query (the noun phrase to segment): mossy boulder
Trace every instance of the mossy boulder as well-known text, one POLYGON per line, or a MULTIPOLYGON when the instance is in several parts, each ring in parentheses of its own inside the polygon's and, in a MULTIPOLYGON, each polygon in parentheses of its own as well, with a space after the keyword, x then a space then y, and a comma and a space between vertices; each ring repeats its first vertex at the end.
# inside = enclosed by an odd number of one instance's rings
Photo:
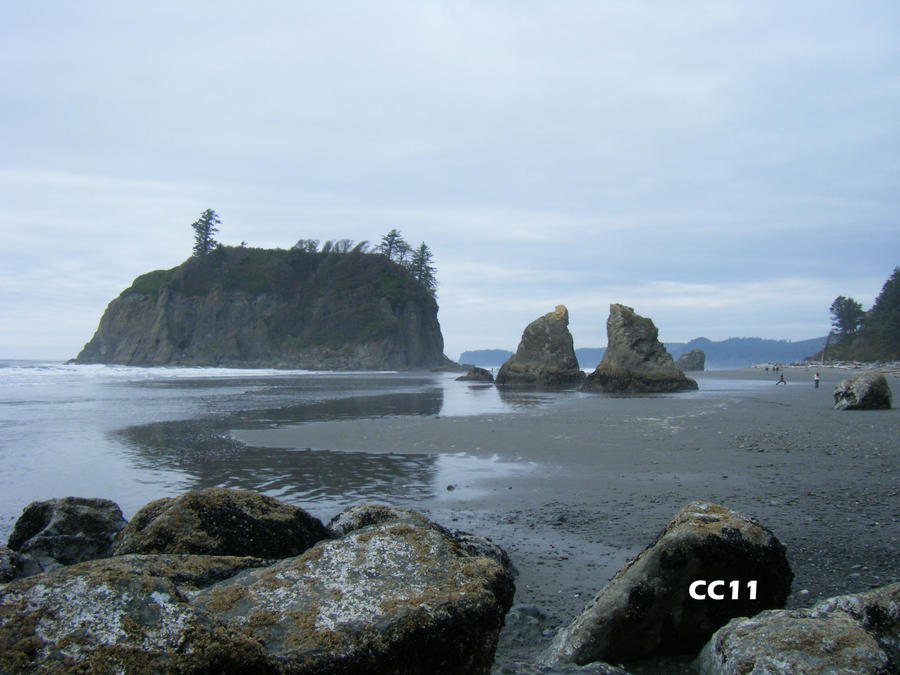
POLYGON ((10 583, 0 591, 0 672, 110 673, 115 672, 263 672, 270 663, 260 642, 245 631, 236 630, 194 605, 187 590, 200 581, 236 572, 252 562, 245 559, 230 561, 189 556, 181 562, 176 558, 148 560, 138 556, 126 556, 80 563, 10 583), (183 576, 184 587, 175 582, 179 575, 183 576))
POLYGON ((785 555, 785 548, 771 532, 752 518, 718 505, 704 502, 690 502, 669 522, 654 542, 621 569, 575 620, 556 635, 544 657, 544 662, 585 664, 595 661, 621 663, 649 657, 696 653, 715 631, 735 616, 752 616, 766 609, 784 607, 793 575, 785 555), (724 599, 693 599, 688 591, 695 580, 737 582, 738 597, 734 600, 732 587, 727 586, 724 599), (748 582, 755 582, 755 600, 748 590, 748 582))
POLYGON ((864 593, 840 596, 823 600, 811 608, 795 610, 769 610, 750 618, 743 617, 734 619, 715 633, 703 649, 695 663, 698 673, 722 675, 756 672, 843 673, 900 673, 900 582, 864 593))
POLYGON ((127 524, 118 505, 106 499, 66 497, 30 503, 24 510, 15 524, 8 541, 8 547, 20 554, 20 567, 34 572, 49 571, 58 567, 88 560, 106 557, 112 554, 116 538, 127 524))
POLYGON ((300 508, 255 492, 220 488, 209 488, 188 492, 176 498, 164 498, 151 502, 138 511, 122 532, 115 553, 119 555, 130 553, 183 553, 209 555, 254 556, 265 558, 283 558, 298 555, 320 540, 330 537, 330 533, 321 522, 300 508))
POLYGON ((283 669, 293 673, 489 673, 504 615, 511 605, 514 589, 510 574, 495 559, 471 555, 437 527, 405 522, 386 522, 353 530, 339 539, 321 542, 302 555, 263 569, 250 569, 198 593, 194 602, 236 632, 248 631, 266 645, 267 654, 283 669))
POLYGON ((844 410, 863 410, 890 409, 892 404, 892 393, 885 376, 880 373, 864 373, 864 374, 843 380, 835 388, 833 396, 835 409, 844 410))

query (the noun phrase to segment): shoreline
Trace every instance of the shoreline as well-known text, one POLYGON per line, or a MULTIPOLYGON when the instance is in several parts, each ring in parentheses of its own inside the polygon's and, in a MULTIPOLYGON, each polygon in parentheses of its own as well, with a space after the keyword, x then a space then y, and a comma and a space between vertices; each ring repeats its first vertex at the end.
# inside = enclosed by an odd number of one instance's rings
MULTIPOLYGON (((775 386, 776 377, 756 369, 694 373, 701 383, 700 392, 651 396, 572 395, 533 410, 457 417, 392 417, 315 422, 284 428, 232 431, 232 437, 250 446, 396 453, 464 454, 532 467, 528 470, 482 478, 473 475, 432 498, 402 504, 429 514, 436 522, 487 537, 508 551, 518 570, 515 604, 535 605, 546 615, 544 640, 528 644, 501 644, 497 659, 531 658, 545 646, 556 629, 569 623, 627 559, 641 552, 684 504, 695 499, 714 502, 755 517, 784 543, 795 576, 787 607, 806 607, 824 598, 900 581, 896 561, 900 545, 900 511, 897 438, 900 431, 900 410, 840 411, 831 409, 833 386, 848 376, 846 369, 818 367, 823 383, 814 390, 810 368, 785 367, 786 386, 775 386)), ((900 392, 900 377, 887 374, 893 392, 900 392)))

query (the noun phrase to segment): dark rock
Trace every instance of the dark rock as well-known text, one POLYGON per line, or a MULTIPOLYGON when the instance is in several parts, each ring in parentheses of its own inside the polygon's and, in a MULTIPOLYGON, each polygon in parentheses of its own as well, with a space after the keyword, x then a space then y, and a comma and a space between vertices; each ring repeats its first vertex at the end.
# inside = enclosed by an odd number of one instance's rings
POLYGON ((857 410, 890 409, 892 402, 892 392, 884 375, 879 373, 865 373, 861 375, 843 380, 834 389, 834 408, 842 410, 857 410))
POLYGON ((898 672, 888 670, 889 660, 874 638, 848 614, 838 609, 818 616, 809 610, 769 610, 750 618, 736 618, 716 632, 701 652, 695 664, 699 674, 777 673, 877 673, 898 672))
POLYGON ((320 540, 331 536, 324 525, 301 508, 253 492, 220 488, 189 491, 177 498, 165 498, 151 502, 138 511, 123 531, 115 551, 116 555, 131 553, 187 553, 208 555, 255 556, 266 558, 282 558, 298 555, 320 540))
POLYGON ((572 336, 568 329, 568 313, 565 305, 558 305, 555 310, 531 322, 525 329, 516 353, 501 366, 495 382, 500 385, 523 385, 536 388, 548 388, 578 386, 584 381, 584 375, 579 366, 575 355, 572 336))
POLYGON ((21 564, 21 560, 19 554, 5 546, 0 546, 0 583, 5 583, 11 581, 19 575, 21 564))
POLYGON ((34 561, 40 569, 31 568, 30 573, 51 570, 61 566, 111 555, 116 537, 127 524, 118 505, 109 500, 72 497, 30 503, 15 524, 8 541, 9 548, 34 561))
POLYGON ((715 504, 693 501, 685 506, 665 528, 654 543, 621 569, 578 618, 558 633, 544 656, 544 661, 551 664, 572 662, 579 664, 601 661, 620 663, 661 655, 673 655, 696 652, 716 630, 736 616, 752 616, 765 609, 783 607, 789 591, 792 575, 783 547, 773 534, 753 519, 715 504), (690 597, 689 588, 695 580, 738 581, 739 598, 734 601, 731 588, 726 586, 726 600, 696 600, 690 597), (757 600, 749 600, 748 580, 757 583, 757 600))
POLYGON ((493 375, 486 369, 474 366, 464 375, 456 378, 457 381, 493 382, 494 380, 493 375))
POLYGON ((258 640, 244 631, 232 629, 190 602, 190 595, 173 580, 180 574, 187 580, 213 579, 229 570, 245 568, 246 558, 236 563, 187 555, 182 566, 176 556, 124 556, 84 562, 12 582, 0 591, 0 672, 129 672, 271 672, 275 669, 258 640), (212 569, 202 569, 207 562, 212 569))
POLYGON ((681 355, 675 363, 676 368, 685 371, 703 371, 705 367, 705 353, 699 349, 693 349, 681 355))
POLYGON ((651 319, 637 315, 632 308, 619 304, 611 304, 607 325, 608 345, 601 362, 587 378, 583 386, 583 390, 617 393, 663 393, 697 389, 699 385, 693 380, 688 378, 676 367, 672 358, 658 338, 658 331, 651 319))
POLYGON ((494 559, 469 555, 452 539, 435 527, 399 522, 386 522, 351 530, 341 538, 321 542, 302 555, 263 569, 252 569, 197 593, 196 605, 221 620, 235 633, 247 631, 264 645, 268 655, 282 670, 294 673, 433 673, 489 673, 498 635, 514 593, 511 576, 494 559))

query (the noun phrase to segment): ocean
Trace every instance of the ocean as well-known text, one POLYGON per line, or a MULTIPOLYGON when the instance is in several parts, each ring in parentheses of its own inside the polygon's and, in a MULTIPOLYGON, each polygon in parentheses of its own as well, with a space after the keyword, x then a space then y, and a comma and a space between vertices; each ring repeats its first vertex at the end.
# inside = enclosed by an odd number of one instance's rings
POLYGON ((492 386, 455 382, 456 373, 337 372, 74 365, 54 362, 0 360, 0 543, 4 543, 23 508, 32 501, 66 496, 105 497, 118 503, 128 519, 147 502, 195 488, 215 486, 255 490, 300 506, 326 521, 346 505, 366 500, 409 505, 441 496, 462 475, 489 475, 517 470, 510 463, 451 451, 446 454, 335 452, 325 448, 253 448, 238 442, 232 435, 235 430, 276 428, 312 421, 391 416, 452 416, 529 413, 567 394, 502 393, 492 386))

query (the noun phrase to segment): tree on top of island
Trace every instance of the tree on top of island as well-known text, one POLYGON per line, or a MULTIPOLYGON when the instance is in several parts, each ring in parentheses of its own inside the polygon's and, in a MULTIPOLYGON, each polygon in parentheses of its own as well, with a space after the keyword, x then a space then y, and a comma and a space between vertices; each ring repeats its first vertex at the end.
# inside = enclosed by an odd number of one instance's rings
POLYGON ((218 226, 221 222, 218 215, 212 209, 208 209, 203 212, 198 220, 194 222, 191 226, 195 234, 195 242, 193 248, 193 256, 198 257, 206 255, 216 248, 219 244, 212 236, 218 231, 218 226))

